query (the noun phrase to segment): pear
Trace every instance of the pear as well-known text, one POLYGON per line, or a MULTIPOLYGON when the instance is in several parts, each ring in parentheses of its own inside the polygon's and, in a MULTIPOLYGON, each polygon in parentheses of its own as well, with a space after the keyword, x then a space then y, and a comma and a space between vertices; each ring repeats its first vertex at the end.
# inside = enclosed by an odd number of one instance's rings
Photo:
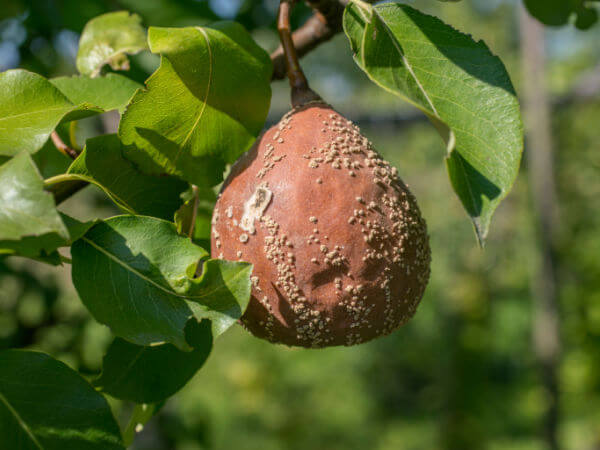
POLYGON ((380 156, 356 126, 321 100, 307 102, 286 114, 279 123, 264 133, 250 150, 235 163, 221 190, 213 215, 211 249, 213 257, 251 262, 253 266, 251 301, 240 322, 255 336, 286 345, 316 348, 341 345, 355 345, 392 332, 413 316, 428 283, 431 257, 427 229, 415 199, 394 168, 380 156))

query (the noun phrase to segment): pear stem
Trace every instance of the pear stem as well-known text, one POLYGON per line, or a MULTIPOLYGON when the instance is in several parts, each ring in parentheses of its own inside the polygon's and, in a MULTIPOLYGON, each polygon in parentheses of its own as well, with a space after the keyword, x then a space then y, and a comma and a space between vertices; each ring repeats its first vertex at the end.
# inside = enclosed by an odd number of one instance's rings
POLYGON ((291 88, 291 102, 293 107, 301 106, 311 101, 321 100, 320 96, 310 89, 308 82, 301 68, 291 34, 290 17, 291 12, 295 4, 296 0, 281 0, 279 8, 277 26, 284 55, 286 64, 287 74, 291 88))

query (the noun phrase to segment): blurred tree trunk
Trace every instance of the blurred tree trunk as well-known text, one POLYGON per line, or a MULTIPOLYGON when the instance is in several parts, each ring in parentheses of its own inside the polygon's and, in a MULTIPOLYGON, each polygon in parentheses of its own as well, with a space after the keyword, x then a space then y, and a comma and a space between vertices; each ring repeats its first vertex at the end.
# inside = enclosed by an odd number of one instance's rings
POLYGON ((527 142, 526 150, 537 241, 536 246, 537 261, 531 280, 531 289, 533 300, 533 350, 540 368, 543 384, 548 400, 543 419, 543 437, 549 449, 558 450, 559 395, 557 371, 560 357, 560 346, 559 313, 556 274, 555 244, 557 208, 553 155, 553 144, 551 126, 551 108, 546 86, 545 69, 545 47, 543 26, 529 16, 522 7, 520 13, 521 49, 523 74, 522 92, 527 142))

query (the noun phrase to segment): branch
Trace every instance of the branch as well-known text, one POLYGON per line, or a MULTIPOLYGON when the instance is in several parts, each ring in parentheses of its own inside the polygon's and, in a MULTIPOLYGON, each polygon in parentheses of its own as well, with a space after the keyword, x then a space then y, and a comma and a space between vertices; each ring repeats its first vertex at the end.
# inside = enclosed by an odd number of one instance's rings
MULTIPOLYGON (((304 24, 291 35, 298 58, 303 56, 342 31, 343 12, 348 0, 306 0, 306 2, 315 12, 304 24)), ((273 66, 273 72, 272 79, 275 80, 283 79, 286 74, 286 66, 284 54, 281 44, 271 55, 273 66)), ((375 0, 367 0, 371 3, 375 0)))
POLYGON ((51 132, 51 138, 55 146, 59 151, 65 155, 75 160, 78 156, 78 152, 65 144, 60 137, 56 131, 51 132))
MULTIPOLYGON (((53 194, 56 206, 73 195, 88 185, 88 183, 84 181, 73 181, 69 183, 54 185, 47 189, 53 194)), ((56 131, 51 132, 51 138, 55 146, 60 152, 74 160, 79 156, 79 153, 74 149, 65 144, 56 131)))

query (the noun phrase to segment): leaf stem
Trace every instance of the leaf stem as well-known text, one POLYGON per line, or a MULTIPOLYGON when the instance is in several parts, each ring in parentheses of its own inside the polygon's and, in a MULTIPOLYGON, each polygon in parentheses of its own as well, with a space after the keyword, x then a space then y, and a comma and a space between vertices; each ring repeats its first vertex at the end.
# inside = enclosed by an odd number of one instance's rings
POLYGON ((123 439, 125 447, 128 448, 133 443, 136 433, 141 432, 144 426, 152 417, 156 411, 156 405, 152 404, 137 404, 134 408, 129 422, 126 428, 123 432, 123 439))
POLYGON ((88 182, 71 174, 61 174, 44 180, 44 188, 53 194, 55 201, 57 205, 70 197, 88 185, 88 182))
POLYGON ((295 107, 300 106, 311 101, 320 100, 320 96, 310 89, 308 82, 300 66, 298 58, 292 37, 291 31, 290 18, 291 11, 295 4, 296 0, 281 0, 278 13, 277 27, 285 59, 287 72, 292 92, 291 96, 292 106, 295 107))
POLYGON ((79 156, 78 152, 65 144, 56 131, 51 132, 51 138, 56 148, 62 153, 70 158, 75 159, 79 156))
POLYGON ((62 174, 51 177, 44 180, 44 187, 46 188, 59 183, 76 180, 77 178, 73 177, 73 175, 65 173, 66 174, 62 174))

